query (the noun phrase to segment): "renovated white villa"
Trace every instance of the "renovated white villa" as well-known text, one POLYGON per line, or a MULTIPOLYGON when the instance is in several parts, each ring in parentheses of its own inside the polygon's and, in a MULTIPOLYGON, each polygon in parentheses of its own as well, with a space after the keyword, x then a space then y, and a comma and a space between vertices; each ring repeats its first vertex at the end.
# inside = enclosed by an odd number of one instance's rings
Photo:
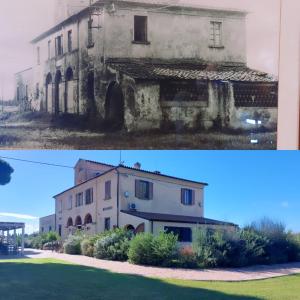
POLYGON ((150 172, 141 169, 141 164, 137 163, 132 168, 122 165, 116 166, 80 159, 75 166, 75 179, 74 186, 54 196, 55 200, 55 215, 40 219, 40 232, 45 232, 52 228, 57 231, 63 240, 78 229, 83 230, 87 233, 93 234, 98 233, 118 227, 124 227, 135 232, 150 232, 156 234, 161 231, 173 232, 178 235, 179 242, 187 243, 192 242, 192 229, 199 226, 204 226, 213 228, 220 227, 233 231, 237 226, 231 223, 204 218, 204 190, 206 183, 184 179, 162 174, 158 171, 150 172))

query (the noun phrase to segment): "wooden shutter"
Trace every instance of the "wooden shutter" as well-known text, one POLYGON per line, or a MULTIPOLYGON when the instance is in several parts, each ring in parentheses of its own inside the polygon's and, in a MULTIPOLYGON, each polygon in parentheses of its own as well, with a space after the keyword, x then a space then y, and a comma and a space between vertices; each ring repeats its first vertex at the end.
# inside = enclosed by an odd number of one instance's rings
POLYGON ((195 190, 192 190, 192 205, 195 205, 195 190))
POLYGON ((138 198, 140 197, 139 189, 140 181, 141 180, 135 180, 135 197, 138 198))
POLYGON ((182 187, 181 192, 181 203, 184 204, 185 188, 184 190, 182 187))
POLYGON ((152 200, 153 198, 153 183, 149 182, 149 200, 152 200))

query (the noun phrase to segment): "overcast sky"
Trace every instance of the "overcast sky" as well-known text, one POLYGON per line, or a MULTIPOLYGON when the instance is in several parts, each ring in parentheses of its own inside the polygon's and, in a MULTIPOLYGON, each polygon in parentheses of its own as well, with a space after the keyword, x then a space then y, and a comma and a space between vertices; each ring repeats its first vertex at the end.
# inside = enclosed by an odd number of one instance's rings
MULTIPOLYGON (((14 86, 14 73, 32 66, 32 49, 29 42, 33 37, 47 29, 53 22, 54 0, 20 0, 8 1, 0 0, 0 7, 0 99, 2 88, 5 99, 13 96, 14 86)), ((208 6, 235 8, 246 10, 250 12, 247 21, 248 53, 248 66, 265 71, 277 75, 278 71, 279 27, 279 0, 181 0, 184 2, 190 2, 208 6)))

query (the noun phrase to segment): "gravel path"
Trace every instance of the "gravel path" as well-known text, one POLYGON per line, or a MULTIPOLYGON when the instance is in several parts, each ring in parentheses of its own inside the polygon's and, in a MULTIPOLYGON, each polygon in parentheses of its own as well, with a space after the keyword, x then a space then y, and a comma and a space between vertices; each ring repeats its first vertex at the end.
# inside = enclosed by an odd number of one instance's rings
POLYGON ((32 258, 50 258, 63 260, 71 263, 107 270, 116 273, 131 274, 150 277, 189 280, 212 281, 242 281, 263 279, 300 273, 300 263, 294 263, 266 266, 257 266, 244 268, 230 269, 203 269, 199 270, 179 269, 142 266, 138 266, 130 264, 127 262, 117 262, 101 260, 83 256, 74 256, 65 254, 53 253, 51 251, 27 250, 25 253, 25 257, 32 258))

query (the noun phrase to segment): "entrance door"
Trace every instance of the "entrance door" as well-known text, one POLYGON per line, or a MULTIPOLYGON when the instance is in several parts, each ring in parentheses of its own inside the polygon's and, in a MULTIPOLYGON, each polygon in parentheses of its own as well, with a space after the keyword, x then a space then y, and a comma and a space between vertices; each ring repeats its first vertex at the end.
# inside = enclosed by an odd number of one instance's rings
POLYGON ((121 129, 124 125, 124 98, 122 90, 120 86, 117 82, 112 82, 109 86, 107 92, 105 110, 106 119, 112 127, 114 129, 121 129))

